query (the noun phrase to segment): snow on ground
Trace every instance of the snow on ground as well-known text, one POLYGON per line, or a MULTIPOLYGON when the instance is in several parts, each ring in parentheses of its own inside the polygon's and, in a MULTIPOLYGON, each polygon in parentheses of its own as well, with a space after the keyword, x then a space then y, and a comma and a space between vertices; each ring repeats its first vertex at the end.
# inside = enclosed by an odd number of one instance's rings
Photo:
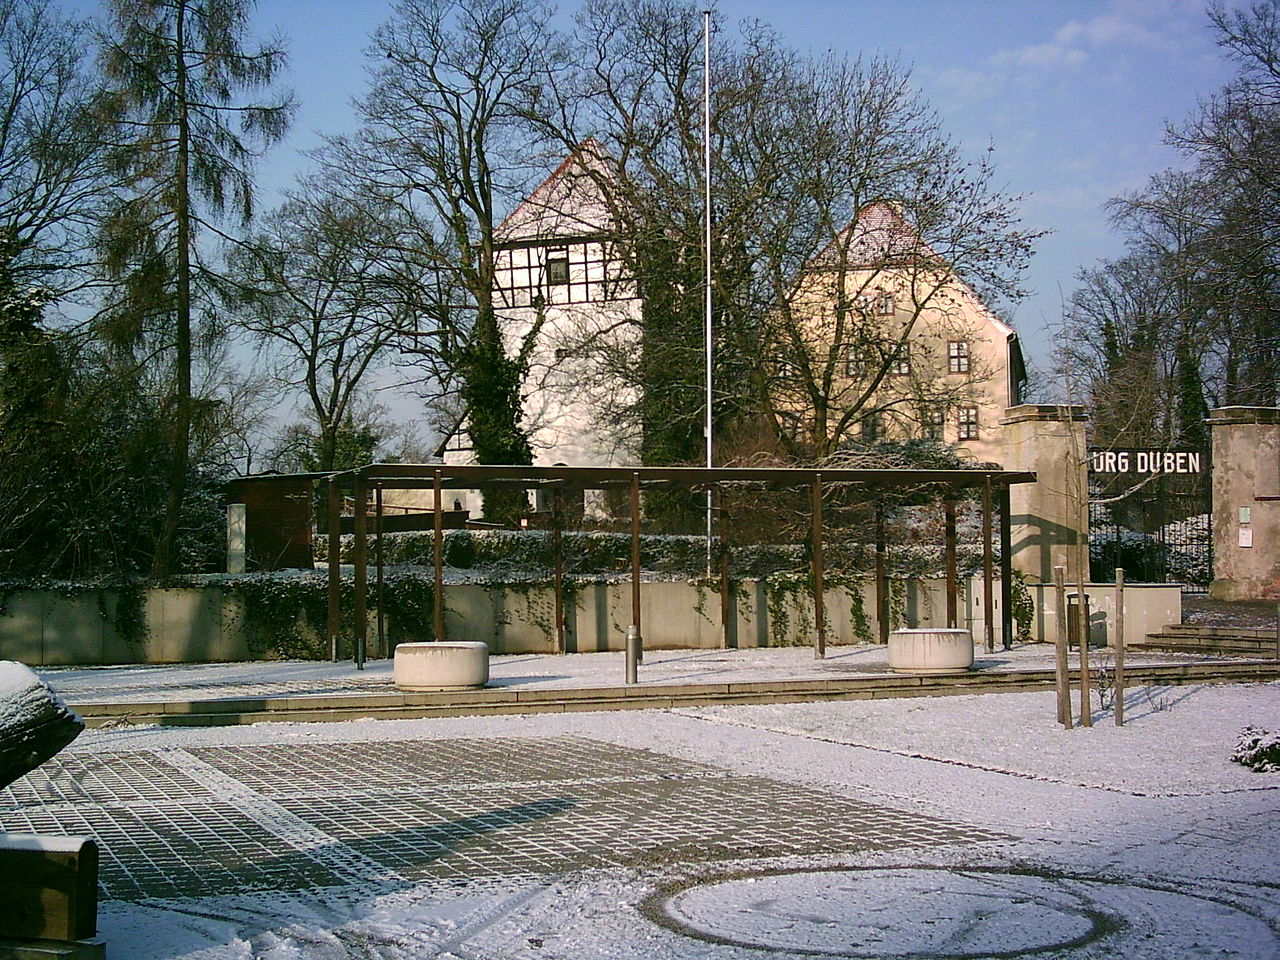
POLYGON ((144 728, 87 732, 71 749, 76 753, 243 744, 569 735, 652 751, 1008 834, 1008 842, 960 847, 898 849, 852 856, 712 866, 683 863, 457 886, 349 887, 315 893, 102 905, 100 929, 113 959, 150 960, 389 958, 715 959, 822 955, 864 957, 1017 955, 1018 949, 1071 960, 1194 960, 1201 957, 1271 960, 1280 955, 1280 831, 1276 831, 1280 773, 1252 773, 1227 759, 1245 724, 1280 730, 1280 685, 1182 687, 1131 691, 1125 728, 1098 710, 1093 728, 1066 731, 1056 724, 1051 692, 607 713, 180 729, 144 728))

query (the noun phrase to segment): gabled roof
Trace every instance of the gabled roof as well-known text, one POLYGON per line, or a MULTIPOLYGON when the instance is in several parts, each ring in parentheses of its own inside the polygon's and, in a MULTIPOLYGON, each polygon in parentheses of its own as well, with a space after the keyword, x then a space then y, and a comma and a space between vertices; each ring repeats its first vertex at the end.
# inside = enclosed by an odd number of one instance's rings
MULTIPOLYGON (((938 255, 906 219, 897 205, 888 200, 877 200, 864 205, 850 224, 838 233, 807 265, 807 269, 828 270, 844 267, 850 269, 869 267, 891 269, 894 263, 935 259, 938 255)), ((971 286, 958 275, 950 281, 961 296, 969 300, 972 306, 983 314, 999 335, 1008 338, 1016 337, 1014 330, 997 316, 971 286)))
POLYGON ((878 266, 906 259, 935 256, 934 251, 908 222, 896 205, 886 200, 877 200, 864 205, 849 224, 843 229, 816 255, 809 262, 809 267, 818 269, 839 267, 878 266))
POLYGON ((544 181, 504 219, 495 231, 495 238, 500 242, 543 239, 552 240, 598 235, 612 229, 613 220, 600 184, 613 176, 608 153, 596 139, 589 138, 578 145, 544 181))

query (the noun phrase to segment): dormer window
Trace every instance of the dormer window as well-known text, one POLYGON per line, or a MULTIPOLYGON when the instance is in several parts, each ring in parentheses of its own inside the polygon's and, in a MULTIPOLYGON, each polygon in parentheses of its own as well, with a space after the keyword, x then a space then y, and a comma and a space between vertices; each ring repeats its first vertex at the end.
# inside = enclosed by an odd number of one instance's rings
POLYGON ((548 249, 546 264, 546 281, 549 286, 564 285, 569 282, 569 264, 567 247, 561 247, 548 249))

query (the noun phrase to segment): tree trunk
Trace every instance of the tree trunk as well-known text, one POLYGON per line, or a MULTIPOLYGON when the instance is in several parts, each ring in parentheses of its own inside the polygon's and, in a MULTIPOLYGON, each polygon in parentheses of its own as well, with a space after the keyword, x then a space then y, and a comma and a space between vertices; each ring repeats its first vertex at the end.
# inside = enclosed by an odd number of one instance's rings
POLYGON ((171 455, 166 495, 164 522, 153 560, 153 574, 158 577, 166 577, 174 572, 177 540, 182 518, 188 472, 191 425, 191 271, 190 256, 192 239, 189 192, 189 167, 190 133, 187 99, 187 65, 185 59, 185 4, 179 2, 175 30, 176 70, 176 95, 178 103, 178 124, 174 208, 176 232, 176 276, 174 382, 174 419, 171 437, 171 455))

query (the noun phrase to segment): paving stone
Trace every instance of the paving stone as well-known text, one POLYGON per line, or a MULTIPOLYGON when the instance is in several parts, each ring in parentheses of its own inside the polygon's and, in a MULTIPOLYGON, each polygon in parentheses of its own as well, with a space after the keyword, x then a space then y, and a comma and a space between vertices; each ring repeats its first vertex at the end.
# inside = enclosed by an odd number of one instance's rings
POLYGON ((466 789, 481 784, 637 780, 650 778, 726 775, 710 765, 675 761, 662 755, 638 750, 627 750, 571 737, 530 740, 476 739, 339 744, 308 744, 194 749, 190 752, 257 791, 272 796, 306 793, 319 789, 342 788, 365 791, 375 782, 380 790, 466 789))
POLYGON ((1000 835, 759 777, 736 776, 712 766, 572 737, 210 747, 57 758, 0 796, 0 827, 14 831, 94 836, 100 844, 103 898, 190 897, 347 884, 479 881, 553 876, 587 868, 707 862, 863 851, 904 846, 972 843, 1003 839, 1000 835))
POLYGON ((152 803, 129 806, 81 805, 43 809, 39 807, 0 812, 0 824, 9 831, 94 837, 99 847, 99 879, 102 899, 197 897, 257 891, 308 889, 336 884, 337 878, 315 859, 266 830, 230 803, 152 803))
POLYGON ((185 799, 214 800, 210 791, 166 762, 154 751, 95 755, 64 753, 0 791, 0 810, 37 804, 98 802, 103 803, 127 803, 132 801, 185 799))

